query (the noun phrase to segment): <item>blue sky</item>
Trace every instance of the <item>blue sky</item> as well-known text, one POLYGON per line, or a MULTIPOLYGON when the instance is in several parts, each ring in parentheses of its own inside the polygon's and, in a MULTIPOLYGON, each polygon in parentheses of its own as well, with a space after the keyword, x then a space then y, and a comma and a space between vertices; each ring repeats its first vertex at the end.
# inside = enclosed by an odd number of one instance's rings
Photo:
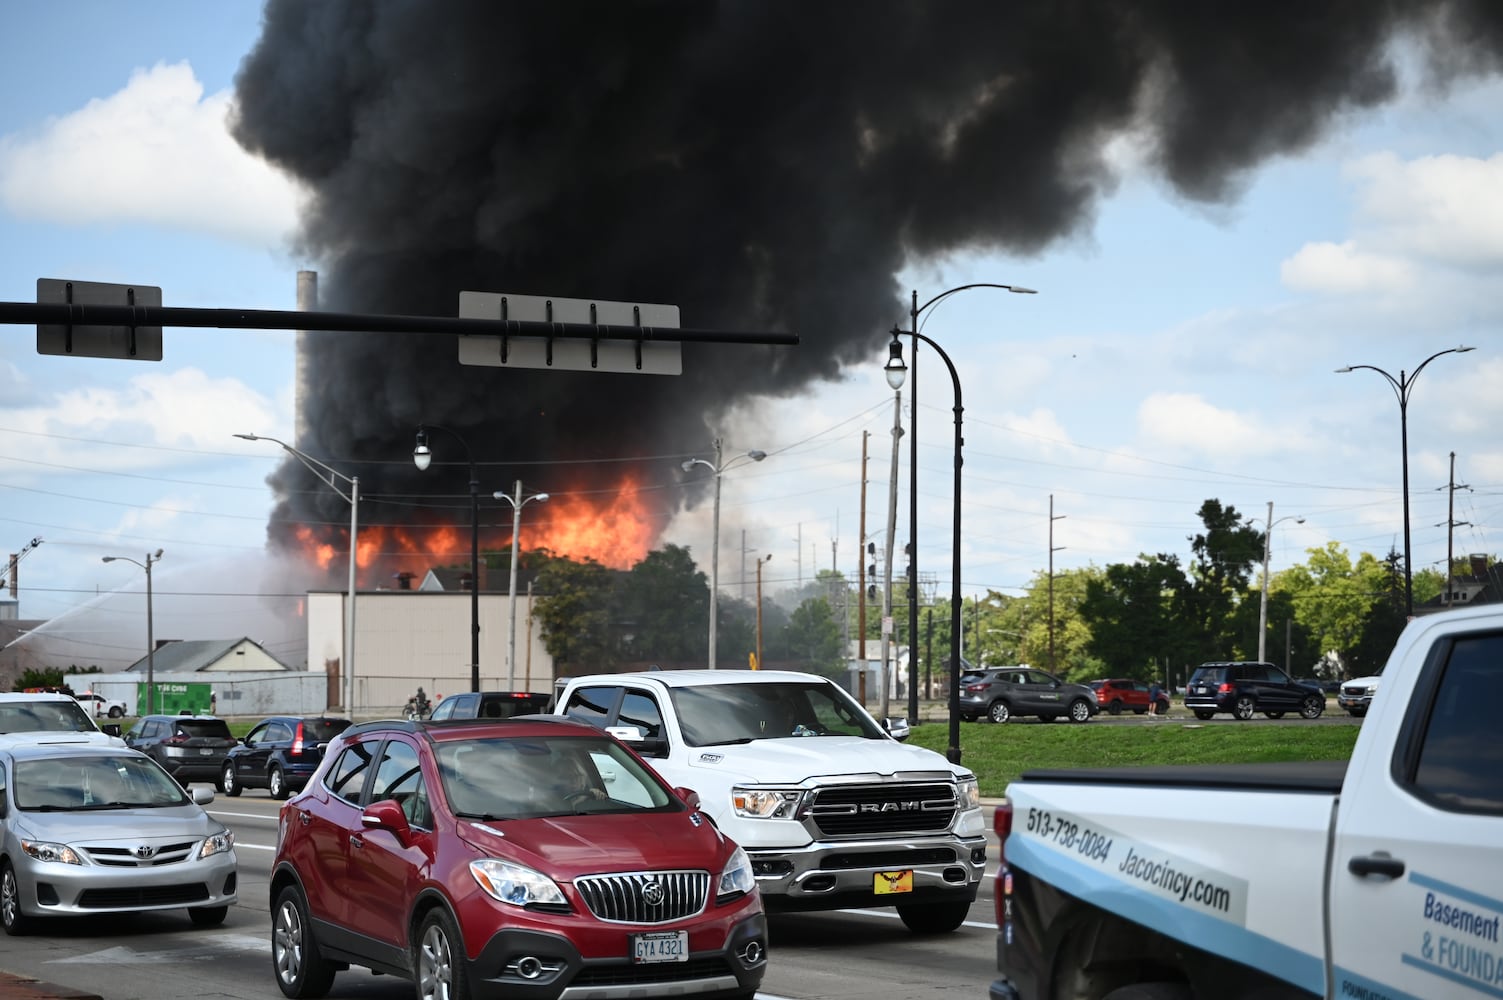
MULTIPOLYGON (((1131 135, 1112 150, 1124 178, 1087 233, 1035 257, 960 256, 916 263, 900 279, 924 299, 977 280, 1028 285, 1038 296, 961 292, 926 314, 924 330, 956 361, 964 392, 963 593, 1016 592, 1049 563, 1051 495, 1055 570, 1128 561, 1146 551, 1187 555, 1201 501, 1214 496, 1250 517, 1304 517, 1278 524, 1271 547, 1274 572, 1327 543, 1378 555, 1403 544, 1398 404, 1375 372, 1333 373, 1343 365, 1370 364, 1398 374, 1438 351, 1468 343, 1476 352, 1437 359, 1415 384, 1408 415, 1414 568, 1439 566, 1445 557, 1450 452, 1456 452, 1455 553, 1497 552, 1503 488, 1503 351, 1494 332, 1503 313, 1492 279, 1503 251, 1503 86, 1493 79, 1435 97, 1414 86, 1379 112, 1347 118, 1306 154, 1267 163, 1227 205, 1188 204, 1142 168, 1131 135)), ((141 655, 141 570, 100 557, 165 551, 154 577, 158 638, 254 637, 293 660, 301 643, 273 596, 296 591, 298 577, 262 556, 277 448, 235 440, 240 431, 292 439, 292 333, 169 329, 160 364, 38 356, 31 327, 0 330, 0 555, 43 540, 21 563, 20 617, 51 619, 77 660, 115 666, 141 655)), ((165 305, 292 309, 297 269, 319 265, 288 251, 298 193, 266 166, 241 153, 221 127, 237 67, 259 36, 259 3, 10 4, 13 45, 0 74, 0 301, 33 301, 37 277, 159 284, 165 305)), ((869 432, 865 531, 883 546, 893 409, 877 352, 869 365, 800 398, 751 405, 725 433, 727 455, 761 448, 772 457, 725 476, 720 581, 732 594, 758 554, 771 554, 763 585, 774 593, 831 566, 856 574, 863 432, 869 432)), ((931 353, 920 360, 920 570, 950 591, 952 400, 948 376, 931 353)), ((666 526, 663 537, 708 560, 710 510, 699 507, 666 526)), ((901 448, 897 549, 907 541, 907 440, 901 448)))

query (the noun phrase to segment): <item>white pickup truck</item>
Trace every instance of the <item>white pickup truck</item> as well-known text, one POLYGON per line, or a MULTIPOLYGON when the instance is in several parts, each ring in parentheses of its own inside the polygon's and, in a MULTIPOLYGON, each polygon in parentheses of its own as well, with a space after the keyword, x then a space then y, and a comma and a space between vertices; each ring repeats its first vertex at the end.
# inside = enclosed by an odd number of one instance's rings
POLYGON ((1154 1000, 1308 997, 1390 1000, 1503 997, 1503 736, 1503 607, 1493 604, 1412 620, 1395 645, 1349 762, 1180 766, 1027 772, 1010 785, 993 821, 1004 847, 996 894, 999 978, 989 986, 990 1000, 1154 1000))
POLYGON ((911 931, 945 933, 960 926, 976 896, 986 862, 986 826, 974 774, 933 751, 903 744, 871 717, 849 693, 822 676, 792 672, 705 669, 594 675, 563 680, 553 711, 607 730, 631 746, 673 785, 695 790, 705 813, 747 852, 768 912, 893 906, 911 931))

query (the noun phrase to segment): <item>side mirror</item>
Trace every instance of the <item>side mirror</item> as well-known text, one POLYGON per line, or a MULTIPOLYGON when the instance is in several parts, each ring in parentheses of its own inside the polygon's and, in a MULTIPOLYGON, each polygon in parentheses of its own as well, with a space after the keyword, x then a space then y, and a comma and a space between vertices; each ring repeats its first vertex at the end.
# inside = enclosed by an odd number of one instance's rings
POLYGON ((411 828, 407 818, 400 805, 395 800, 387 799, 370 804, 362 811, 361 820, 363 827, 368 830, 384 829, 392 833, 404 847, 411 841, 411 828))
POLYGON ((191 788, 190 796, 193 802, 201 806, 206 805, 214 801, 215 796, 215 792, 213 788, 200 785, 196 785, 191 788))
POLYGON ((122 733, 120 725, 115 723, 107 723, 100 727, 101 731, 110 736, 117 737, 121 737, 122 733))
POLYGON ((699 810, 701 807, 701 799, 697 792, 691 788, 680 786, 674 788, 675 793, 680 797, 691 810, 699 810))
POLYGON ((911 728, 907 717, 890 717, 883 719, 883 727, 891 737, 899 742, 905 742, 911 735, 911 728))

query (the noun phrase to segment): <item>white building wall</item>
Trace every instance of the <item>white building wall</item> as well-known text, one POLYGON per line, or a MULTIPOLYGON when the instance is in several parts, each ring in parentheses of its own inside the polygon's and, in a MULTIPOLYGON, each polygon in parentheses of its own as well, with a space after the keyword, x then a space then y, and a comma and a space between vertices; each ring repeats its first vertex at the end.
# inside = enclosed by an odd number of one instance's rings
MULTIPOLYGON (((439 593, 412 591, 360 592, 356 608, 355 705, 357 714, 400 708, 419 685, 436 702, 436 695, 470 690, 471 596, 467 593, 439 593)), ((507 657, 510 604, 507 595, 481 594, 479 601, 481 690, 502 690, 508 687, 507 657)), ((321 669, 326 660, 342 660, 344 621, 344 594, 333 592, 309 593, 307 619, 310 668, 321 669)), ((554 666, 534 623, 529 634, 530 598, 517 596, 517 659, 511 684, 515 689, 551 692, 554 666)))

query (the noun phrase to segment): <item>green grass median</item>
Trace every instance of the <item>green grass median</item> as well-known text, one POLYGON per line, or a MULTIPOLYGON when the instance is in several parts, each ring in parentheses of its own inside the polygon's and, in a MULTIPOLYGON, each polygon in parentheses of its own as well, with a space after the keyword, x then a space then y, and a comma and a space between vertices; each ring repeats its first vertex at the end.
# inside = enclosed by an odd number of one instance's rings
MULTIPOLYGON (((1008 784, 1026 770, 1038 768, 1073 768, 1177 764, 1221 764, 1226 763, 1349 759, 1360 725, 1202 725, 1167 719, 1140 725, 1043 724, 1025 720, 1004 725, 962 724, 961 734, 962 763, 977 774, 982 796, 1002 797, 1008 784)), ((909 743, 945 753, 949 745, 948 725, 941 722, 929 722, 913 728, 909 743)))

